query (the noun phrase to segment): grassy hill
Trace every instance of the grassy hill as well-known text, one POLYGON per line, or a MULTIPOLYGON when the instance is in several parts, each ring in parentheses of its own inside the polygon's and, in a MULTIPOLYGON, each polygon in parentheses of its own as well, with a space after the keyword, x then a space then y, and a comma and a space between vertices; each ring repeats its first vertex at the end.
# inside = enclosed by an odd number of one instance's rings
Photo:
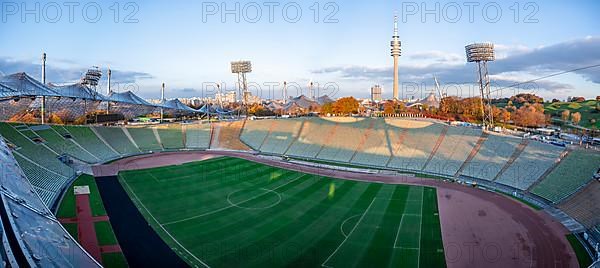
POLYGON ((545 103, 545 113, 551 114, 553 118, 557 118, 560 119, 561 112, 565 110, 569 110, 572 114, 576 112, 581 113, 582 117, 581 121, 579 125, 587 128, 591 128, 600 129, 600 113, 595 110, 598 101, 594 100, 588 100, 584 102, 565 102, 545 103), (594 119, 597 121, 593 124, 591 123, 590 119, 594 119))

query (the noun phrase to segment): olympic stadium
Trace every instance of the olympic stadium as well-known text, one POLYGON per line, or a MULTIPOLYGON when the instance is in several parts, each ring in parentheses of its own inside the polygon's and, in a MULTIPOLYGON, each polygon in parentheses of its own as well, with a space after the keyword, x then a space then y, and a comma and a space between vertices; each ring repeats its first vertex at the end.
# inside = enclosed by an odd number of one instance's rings
POLYGON ((456 126, 431 118, 361 117, 315 117, 248 119, 216 122, 207 120, 153 125, 105 126, 101 124, 67 125, 14 122, 20 115, 46 109, 74 119, 90 111, 110 109, 127 119, 161 109, 177 117, 192 113, 205 113, 211 109, 194 110, 175 100, 152 105, 131 92, 100 95, 82 83, 59 86, 43 83, 24 73, 17 73, 0 78, 0 133, 2 194, 0 210, 2 229, 2 259, 6 266, 115 267, 161 266, 204 267, 257 266, 345 267, 349 266, 406 267, 578 267, 578 252, 595 256, 600 236, 600 182, 594 178, 599 169, 600 153, 496 133, 469 126, 456 126))

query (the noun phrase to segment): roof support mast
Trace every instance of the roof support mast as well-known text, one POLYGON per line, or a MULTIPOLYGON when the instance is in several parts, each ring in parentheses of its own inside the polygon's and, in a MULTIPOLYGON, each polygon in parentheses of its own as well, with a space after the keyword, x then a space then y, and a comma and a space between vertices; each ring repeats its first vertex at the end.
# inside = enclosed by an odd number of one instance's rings
MULTIPOLYGON (((111 89, 111 71, 109 66, 107 73, 108 73, 108 79, 107 84, 108 82, 107 89, 107 96, 110 96, 112 92, 111 89)), ((110 101, 107 101, 107 107, 106 114, 109 114, 110 112, 110 101)))
MULTIPOLYGON (((42 56, 42 82, 45 86, 46 84, 46 53, 43 53, 42 56)), ((41 107, 41 123, 44 124, 45 124, 45 104, 46 100, 45 96, 42 96, 41 107)))
MULTIPOLYGON (((165 92, 165 83, 162 83, 161 92, 161 101, 164 106, 165 100, 164 94, 165 92)), ((161 106, 160 111, 160 123, 163 123, 163 118, 164 110, 161 106)))

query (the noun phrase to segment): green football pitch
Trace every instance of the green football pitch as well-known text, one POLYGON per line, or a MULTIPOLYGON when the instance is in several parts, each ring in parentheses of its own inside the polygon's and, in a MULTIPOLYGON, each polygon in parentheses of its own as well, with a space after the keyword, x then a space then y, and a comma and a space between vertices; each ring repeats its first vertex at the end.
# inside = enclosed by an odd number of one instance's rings
POLYGON ((174 251, 192 266, 229 267, 233 266, 254 267, 294 266, 353 267, 445 267, 445 262, 435 189, 427 187, 360 182, 330 178, 272 167, 237 158, 221 157, 194 163, 143 170, 120 172, 119 177, 120 182, 150 225, 174 251))

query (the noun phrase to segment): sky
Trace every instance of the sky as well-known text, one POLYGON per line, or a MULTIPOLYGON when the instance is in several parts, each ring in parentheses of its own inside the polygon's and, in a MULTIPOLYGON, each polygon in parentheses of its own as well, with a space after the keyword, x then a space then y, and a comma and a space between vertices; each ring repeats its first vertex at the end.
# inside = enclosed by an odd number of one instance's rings
MULTIPOLYGON (((438 79, 441 91, 449 95, 470 96, 477 93, 475 64, 466 62, 464 46, 474 42, 493 42, 496 49, 496 60, 488 64, 494 97, 508 96, 518 93, 534 93, 546 98, 566 99, 569 95, 593 98, 600 94, 600 67, 575 70, 600 64, 600 1, 587 0, 569 1, 397 1, 271 1, 6 1, 0 0, 0 75, 24 71, 37 78, 41 77, 40 58, 42 53, 47 53, 47 82, 66 83, 77 81, 89 66, 98 66, 105 72, 110 67, 113 73, 112 88, 117 91, 130 90, 145 98, 159 98, 161 82, 167 85, 166 98, 213 96, 217 82, 228 90, 235 90, 237 78, 230 70, 230 62, 236 60, 251 60, 254 72, 247 74, 251 92, 264 98, 281 98, 283 81, 288 82, 288 95, 309 94, 308 85, 312 80, 317 95, 327 94, 333 98, 351 95, 362 98, 368 97, 371 85, 382 84, 384 97, 391 97, 393 70, 390 43, 393 32, 394 15, 398 16, 399 34, 402 46, 399 68, 402 98, 421 98, 435 90, 434 75, 438 79)), ((98 90, 107 91, 104 78, 98 90)))

